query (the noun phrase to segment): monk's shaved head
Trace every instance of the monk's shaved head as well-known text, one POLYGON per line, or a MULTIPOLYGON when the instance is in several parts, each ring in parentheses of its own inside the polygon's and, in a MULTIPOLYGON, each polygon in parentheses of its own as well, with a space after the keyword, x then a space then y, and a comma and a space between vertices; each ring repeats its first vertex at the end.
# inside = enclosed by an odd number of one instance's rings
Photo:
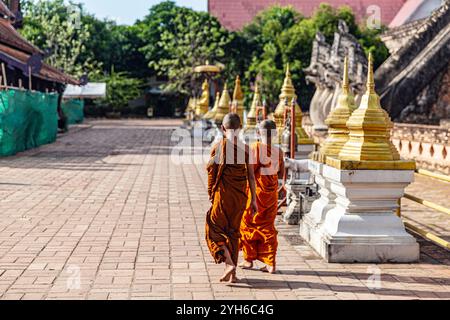
POLYGON ((273 137, 274 139, 277 135, 277 130, 276 132, 277 127, 275 122, 271 120, 266 120, 262 122, 261 122, 258 127, 258 132, 262 139, 262 142, 271 144, 273 137))
POLYGON ((264 120, 264 121, 260 123, 259 127, 260 131, 267 131, 276 130, 276 125, 274 121, 270 120, 264 120))
POLYGON ((241 120, 238 114, 234 113, 228 113, 224 118, 222 123, 223 127, 227 130, 237 130, 241 128, 241 120))

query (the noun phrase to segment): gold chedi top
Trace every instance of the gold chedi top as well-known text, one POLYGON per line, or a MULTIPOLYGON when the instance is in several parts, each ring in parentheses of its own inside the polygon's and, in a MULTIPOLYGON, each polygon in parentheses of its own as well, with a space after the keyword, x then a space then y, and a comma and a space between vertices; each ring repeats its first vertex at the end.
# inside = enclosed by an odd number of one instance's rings
MULTIPOLYGON (((279 143, 281 143, 281 137, 283 133, 284 129, 284 112, 286 107, 285 103, 286 99, 289 101, 293 100, 297 101, 297 97, 295 91, 292 81, 290 70, 288 63, 286 70, 286 74, 279 98, 281 99, 273 115, 275 121, 277 126, 278 135, 279 143)), ((296 102, 296 107, 295 114, 296 112, 295 121, 296 131, 298 138, 298 144, 314 144, 313 140, 309 137, 305 131, 302 126, 302 112, 300 106, 296 102)))
POLYGON ((191 97, 189 100, 188 105, 187 105, 185 113, 186 113, 186 118, 189 119, 192 117, 192 113, 195 112, 196 108, 196 99, 191 97))
POLYGON ((219 105, 220 97, 220 93, 218 92, 217 91, 216 95, 214 107, 206 113, 203 117, 203 119, 208 120, 212 120, 215 116, 217 112, 219 105))
POLYGON ((244 120, 244 103, 243 105, 244 99, 244 95, 242 91, 240 78, 241 77, 237 76, 235 82, 235 86, 233 96, 233 103, 236 107, 236 113, 240 116, 241 120, 242 124, 244 120))
POLYGON ((388 115, 382 108, 380 104, 380 98, 375 91, 372 54, 370 54, 369 59, 367 83, 367 89, 366 93, 363 97, 359 108, 354 111, 347 122, 347 126, 349 130, 349 139, 340 152, 338 158, 328 157, 326 163, 331 166, 341 169, 348 170, 360 169, 364 170, 415 170, 415 161, 402 161, 397 150, 390 140, 390 130, 393 125, 388 115))
POLYGON ((214 121, 217 125, 221 125, 224 117, 229 113, 230 107, 230 103, 231 99, 229 94, 228 92, 227 85, 225 84, 218 106, 216 113, 214 117, 214 121))
POLYGON ((256 129, 257 121, 257 107, 262 105, 261 104, 261 98, 258 84, 255 85, 255 90, 254 95, 249 113, 247 114, 247 118, 246 125, 244 131, 248 131, 256 129))
POLYGON ((325 121, 329 128, 329 135, 322 145, 320 151, 316 160, 324 163, 327 157, 338 157, 342 149, 349 139, 349 130, 347 127, 347 122, 356 108, 355 98, 350 89, 349 83, 348 66, 348 57, 345 57, 344 66, 344 70, 341 94, 338 99, 337 105, 325 121))
POLYGON ((207 80, 206 79, 203 83, 202 88, 202 94, 200 99, 197 104, 195 112, 196 116, 201 118, 202 116, 208 112, 209 108, 209 85, 207 80))

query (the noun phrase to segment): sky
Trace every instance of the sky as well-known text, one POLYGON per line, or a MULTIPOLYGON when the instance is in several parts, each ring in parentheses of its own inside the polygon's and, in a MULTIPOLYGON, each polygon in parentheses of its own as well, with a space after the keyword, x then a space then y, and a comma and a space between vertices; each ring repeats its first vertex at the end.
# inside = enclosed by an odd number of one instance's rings
MULTIPOLYGON (((125 1, 121 0, 75 0, 74 2, 84 3, 87 11, 94 14, 100 18, 108 18, 114 20, 118 23, 131 25, 138 19, 142 18, 147 14, 150 7, 163 1, 160 0, 129 0, 125 1)), ((207 11, 207 0, 174 0, 178 5, 188 7, 200 11, 207 11)))

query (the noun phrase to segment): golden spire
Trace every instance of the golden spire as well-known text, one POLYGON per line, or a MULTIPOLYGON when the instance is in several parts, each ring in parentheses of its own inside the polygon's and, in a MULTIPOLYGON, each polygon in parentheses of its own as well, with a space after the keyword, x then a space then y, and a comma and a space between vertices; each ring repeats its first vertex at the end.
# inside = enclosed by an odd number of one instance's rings
POLYGON ((289 63, 288 63, 286 68, 286 72, 284 82, 281 90, 280 99, 281 100, 288 98, 289 101, 293 99, 296 99, 297 97, 295 93, 295 88, 292 81, 292 77, 291 75, 289 63))
MULTIPOLYGON (((354 111, 347 122, 347 126, 350 132, 349 139, 340 152, 338 158, 342 169, 342 162, 350 162, 349 166, 353 168, 376 169, 410 169, 415 166, 414 162, 400 161, 399 153, 393 145, 390 139, 390 130, 392 126, 392 122, 387 114, 382 108, 380 104, 380 98, 375 91, 375 87, 373 69, 373 57, 370 53, 368 64, 367 89, 366 94, 363 96, 360 107, 354 111)), ((328 158, 326 163, 333 166, 337 163, 336 159, 328 158)))
POLYGON ((369 53, 368 64, 367 86, 367 90, 366 94, 369 95, 376 95, 375 88, 374 74, 373 67, 373 57, 372 53, 369 53))
POLYGON ((257 115, 256 113, 257 107, 261 105, 261 100, 258 83, 256 83, 255 86, 255 90, 250 110, 248 114, 247 115, 247 120, 246 125, 244 131, 248 131, 256 128, 257 120, 257 115))
MULTIPOLYGON (((277 126, 278 135, 279 143, 281 143, 281 137, 283 133, 284 127, 284 111, 286 108, 285 100, 290 101, 294 100, 297 101, 297 97, 294 86, 292 80, 289 63, 287 64, 285 77, 279 98, 279 103, 275 111, 273 116, 277 126)), ((314 144, 313 140, 309 137, 302 127, 302 111, 298 103, 296 103, 296 114, 295 121, 296 131, 298 138, 298 144, 314 144)))
POLYGON ((203 118, 203 119, 208 120, 210 120, 214 118, 217 112, 219 106, 220 96, 220 92, 217 92, 216 94, 215 103, 213 108, 207 112, 203 118))
POLYGON ((349 139, 349 131, 347 127, 347 122, 356 108, 355 99, 350 90, 348 71, 348 57, 345 57, 344 64, 342 87, 342 91, 338 99, 336 108, 334 108, 325 121, 329 128, 329 135, 322 145, 319 154, 318 160, 325 163, 326 157, 338 157, 340 152, 349 139))
POLYGON ((223 119, 229 112, 229 108, 231 99, 228 91, 227 84, 225 83, 223 91, 221 97, 219 101, 218 107, 215 115, 214 118, 215 123, 219 125, 222 124, 223 119))
POLYGON ((209 108, 209 85, 207 80, 206 79, 203 83, 202 88, 202 94, 200 99, 196 107, 196 116, 201 118, 202 116, 208 112, 209 108))
POLYGON ((233 100, 241 100, 245 97, 243 97, 243 93, 241 87, 241 83, 240 78, 241 77, 237 76, 235 82, 235 87, 233 95, 233 100))
POLYGON ((244 96, 242 91, 240 78, 241 77, 237 76, 235 82, 235 86, 233 96, 233 103, 236 107, 236 113, 240 116, 241 120, 241 123, 244 119, 244 106, 243 104, 244 96))

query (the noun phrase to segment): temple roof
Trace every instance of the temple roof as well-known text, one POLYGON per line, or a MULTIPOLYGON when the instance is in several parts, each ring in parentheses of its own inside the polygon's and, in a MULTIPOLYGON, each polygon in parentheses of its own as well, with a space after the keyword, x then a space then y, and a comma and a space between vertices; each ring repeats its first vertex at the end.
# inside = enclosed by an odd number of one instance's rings
POLYGON ((7 45, 30 54, 36 53, 43 54, 43 52, 21 36, 8 20, 0 18, 0 42, 7 45))
POLYGON ((447 67, 450 62, 450 0, 445 0, 443 5, 428 18, 422 21, 412 22, 412 24, 401 27, 393 32, 391 30, 391 36, 409 30, 410 36, 380 67, 376 73, 376 80, 380 95, 382 99, 382 104, 391 114, 395 119, 410 102, 414 100, 417 96, 443 69, 447 67))
POLYGON ((223 26, 229 29, 236 30, 241 28, 248 23, 261 11, 273 5, 292 6, 304 16, 311 16, 321 3, 327 3, 336 8, 345 5, 350 6, 353 10, 358 20, 362 20, 367 16, 373 4, 380 8, 381 19, 383 24, 388 25, 407 0, 360 0, 356 1, 340 0, 329 0, 325 1, 309 0, 228 0, 208 0, 208 12, 217 17, 223 26))
POLYGON ((418 20, 423 19, 429 15, 431 11, 437 9, 441 4, 442 0, 407 0, 406 2, 394 18, 389 25, 389 27, 396 27, 401 26, 409 22, 418 20))
MULTIPOLYGON (((7 58, 8 62, 14 67, 27 73, 28 65, 28 60, 30 59, 31 55, 8 46, 0 43, 0 58, 7 58)), ((33 73, 33 76, 47 81, 77 85, 80 83, 76 80, 55 68, 47 64, 43 63, 41 68, 38 73, 33 73)))
MULTIPOLYGON (((43 56, 44 52, 35 46, 19 34, 12 24, 14 15, 9 9, 4 2, 0 0, 0 58, 11 66, 20 70, 25 74, 28 74, 28 62, 32 55, 36 55, 43 56)), ((39 72, 32 74, 36 77, 47 81, 65 84, 67 83, 76 85, 80 82, 70 76, 47 64, 43 63, 39 72)))
POLYGON ((0 1, 0 15, 4 17, 13 18, 15 18, 15 16, 10 10, 6 4, 2 1, 0 1))

